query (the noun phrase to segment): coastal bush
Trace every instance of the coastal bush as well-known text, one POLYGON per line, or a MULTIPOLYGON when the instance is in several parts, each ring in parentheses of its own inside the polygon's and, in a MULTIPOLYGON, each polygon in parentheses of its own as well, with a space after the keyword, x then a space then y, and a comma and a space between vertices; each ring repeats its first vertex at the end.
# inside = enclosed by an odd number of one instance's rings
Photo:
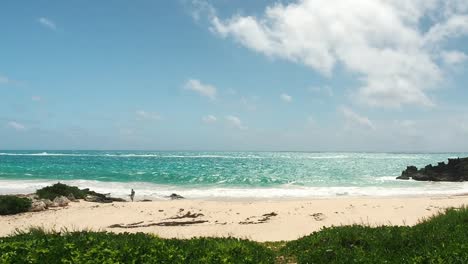
POLYGON ((327 228, 287 244, 281 251, 285 255, 294 257, 298 263, 468 263, 468 207, 459 209, 449 209, 443 214, 435 216, 412 227, 394 226, 369 227, 357 225, 327 228))
POLYGON ((255 242, 230 238, 196 238, 188 240, 163 239, 150 235, 141 233, 133 234, 126 233, 122 234, 117 234, 101 232, 89 232, 55 233, 49 234, 36 230, 29 233, 19 234, 13 237, 0 238, 0 263, 133 263, 274 263, 275 255, 273 251, 255 242))
POLYGON ((67 197, 71 194, 72 195, 77 199, 82 199, 86 196, 87 192, 83 190, 81 190, 77 187, 64 184, 60 183, 53 184, 55 185, 45 187, 36 191, 36 194, 42 199, 48 199, 52 200, 56 198, 56 197, 63 196, 67 197))
POLYGON ((31 201, 31 200, 27 198, 23 198, 10 195, 0 195, 0 215, 8 215, 15 214, 23 212, 27 212, 31 207, 32 202, 31 201))

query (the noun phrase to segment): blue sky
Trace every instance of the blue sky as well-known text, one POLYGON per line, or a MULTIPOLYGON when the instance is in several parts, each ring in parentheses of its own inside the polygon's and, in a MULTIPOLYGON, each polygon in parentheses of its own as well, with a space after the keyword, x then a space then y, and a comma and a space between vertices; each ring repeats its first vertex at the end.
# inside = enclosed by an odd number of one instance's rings
POLYGON ((157 1, 152 0, 124 1, 1 1, 0 10, 0 149, 138 149, 161 150, 259 150, 350 151, 468 151, 468 3, 460 0, 438 1, 369 0, 349 1, 303 0, 291 1, 205 1, 201 0, 157 1))

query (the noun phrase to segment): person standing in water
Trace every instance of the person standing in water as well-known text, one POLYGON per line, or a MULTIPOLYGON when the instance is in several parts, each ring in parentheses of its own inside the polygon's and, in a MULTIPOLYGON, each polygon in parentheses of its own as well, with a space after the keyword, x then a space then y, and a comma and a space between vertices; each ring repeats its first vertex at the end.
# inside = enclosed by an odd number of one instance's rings
POLYGON ((135 192, 132 188, 131 191, 130 197, 132 202, 134 201, 135 192))

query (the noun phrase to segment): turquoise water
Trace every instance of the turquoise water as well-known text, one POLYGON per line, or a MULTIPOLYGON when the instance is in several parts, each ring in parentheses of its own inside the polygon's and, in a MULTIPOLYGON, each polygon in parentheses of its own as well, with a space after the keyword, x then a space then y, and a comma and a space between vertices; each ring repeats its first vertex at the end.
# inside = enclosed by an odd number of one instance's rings
POLYGON ((147 196, 156 196, 173 191, 179 191, 195 197, 248 197, 253 196, 266 197, 352 195, 405 195, 429 193, 448 193, 467 192, 467 186, 463 183, 427 183, 394 180, 409 165, 415 165, 419 167, 456 157, 468 156, 468 153, 419 154, 397 153, 316 153, 294 152, 159 152, 137 151, 0 151, 0 194, 31 189, 56 181, 71 182, 84 187, 90 187, 122 195, 134 186, 147 196))

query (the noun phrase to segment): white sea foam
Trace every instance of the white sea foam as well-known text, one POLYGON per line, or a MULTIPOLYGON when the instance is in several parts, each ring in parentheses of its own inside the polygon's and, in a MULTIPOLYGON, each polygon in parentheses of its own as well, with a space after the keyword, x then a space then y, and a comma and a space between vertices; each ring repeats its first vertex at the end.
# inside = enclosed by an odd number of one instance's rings
POLYGON ((88 154, 80 153, 82 154, 74 153, 55 153, 41 152, 39 153, 0 153, 0 156, 75 156, 98 157, 102 156, 106 157, 127 158, 152 158, 150 157, 159 158, 212 158, 235 159, 261 159, 265 157, 263 157, 250 155, 246 156, 214 155, 174 155, 152 154, 93 154, 88 154))
MULTIPOLYGON (((137 196, 142 199, 148 198, 153 199, 163 199, 172 193, 176 193, 190 199, 269 199, 292 198, 322 198, 344 196, 362 196, 385 197, 412 196, 443 195, 452 195, 468 193, 468 183, 429 182, 425 183, 418 183, 418 186, 409 184, 408 187, 307 187, 295 186, 290 184, 278 187, 264 188, 257 188, 197 187, 186 187, 161 185, 144 182, 110 182, 83 180, 60 181, 60 182, 84 188, 89 188, 95 191, 103 193, 109 193, 114 196, 119 197, 127 197, 131 188, 135 189, 137 196)), ((0 194, 32 193, 37 189, 58 182, 55 180, 10 180, 0 179, 0 194)))
POLYGON ((70 154, 62 153, 55 153, 41 152, 39 153, 0 153, 0 156, 89 156, 91 155, 83 154, 74 154, 68 153, 70 154))

